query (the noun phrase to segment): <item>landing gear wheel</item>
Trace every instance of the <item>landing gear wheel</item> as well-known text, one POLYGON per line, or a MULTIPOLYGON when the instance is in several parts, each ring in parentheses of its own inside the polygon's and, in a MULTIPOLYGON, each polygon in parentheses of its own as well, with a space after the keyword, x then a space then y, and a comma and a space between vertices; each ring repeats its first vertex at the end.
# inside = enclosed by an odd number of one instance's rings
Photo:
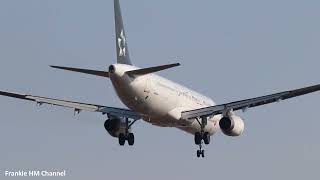
POLYGON ((129 133, 128 136, 128 138, 127 138, 129 146, 133 146, 134 144, 134 134, 133 133, 129 133))
POLYGON ((201 144, 202 136, 201 138, 201 133, 200 132, 196 132, 194 137, 195 143, 196 145, 200 145, 201 144))
POLYGON ((124 134, 122 133, 120 133, 118 139, 119 137, 119 144, 120 146, 124 146, 125 144, 126 138, 124 134))
POLYGON ((138 121, 138 119, 134 119, 131 123, 131 121, 129 121, 129 118, 125 118, 126 122, 126 127, 125 132, 120 133, 118 137, 119 143, 120 146, 124 146, 126 141, 128 141, 128 145, 131 146, 133 146, 135 142, 135 138, 133 133, 131 133, 131 127, 134 123, 138 121))
POLYGON ((197 150, 197 156, 198 158, 202 157, 203 158, 205 157, 203 147, 203 143, 207 145, 210 144, 210 134, 207 132, 205 132, 205 128, 208 122, 207 123, 208 119, 206 116, 202 116, 197 118, 196 119, 200 126, 201 130, 200 132, 196 132, 194 136, 194 138, 195 144, 199 146, 199 150, 197 150), (203 142, 201 141, 203 140, 203 142))
POLYGON ((207 132, 205 132, 203 136, 204 143, 207 145, 210 144, 210 134, 207 132))
POLYGON ((205 157, 204 152, 206 151, 202 150, 197 150, 197 157, 200 158, 200 157, 204 158, 205 157))

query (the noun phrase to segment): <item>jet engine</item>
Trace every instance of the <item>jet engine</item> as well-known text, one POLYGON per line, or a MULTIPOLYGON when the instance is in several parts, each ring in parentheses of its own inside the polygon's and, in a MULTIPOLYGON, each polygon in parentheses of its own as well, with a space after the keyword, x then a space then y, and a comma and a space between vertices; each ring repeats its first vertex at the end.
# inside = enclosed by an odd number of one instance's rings
POLYGON ((244 130, 244 122, 240 117, 233 115, 229 116, 231 117, 223 117, 219 122, 219 124, 220 128, 225 135, 230 136, 238 136, 242 135, 242 134, 244 130))
POLYGON ((113 137, 118 137, 120 133, 124 133, 126 128, 126 124, 125 121, 118 118, 112 118, 107 120, 106 120, 104 124, 104 126, 107 132, 113 137))

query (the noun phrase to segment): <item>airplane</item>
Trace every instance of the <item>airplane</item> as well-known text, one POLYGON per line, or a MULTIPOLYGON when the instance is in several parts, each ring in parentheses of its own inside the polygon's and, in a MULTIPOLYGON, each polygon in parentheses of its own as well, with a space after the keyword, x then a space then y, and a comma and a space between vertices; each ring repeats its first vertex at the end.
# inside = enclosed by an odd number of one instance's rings
POLYGON ((199 148, 197 151, 197 157, 205 158, 204 149, 204 145, 210 144, 211 137, 220 130, 227 136, 239 136, 243 134, 245 126, 243 119, 235 114, 235 111, 241 110, 245 111, 250 108, 264 105, 315 92, 320 90, 320 84, 302 88, 249 99, 242 100, 223 104, 215 104, 212 99, 169 80, 154 74, 157 72, 169 69, 181 65, 178 63, 144 68, 140 68, 133 65, 130 59, 128 46, 122 18, 119 0, 114 0, 114 8, 117 58, 117 63, 110 65, 108 71, 103 71, 77 68, 60 66, 51 66, 52 68, 108 78, 110 79, 117 95, 123 103, 128 109, 85 103, 50 98, 31 95, 20 94, 11 92, 0 91, 0 95, 36 102, 37 105, 47 104, 65 107, 74 109, 74 113, 78 114, 82 111, 100 112, 108 117, 104 124, 105 129, 112 137, 117 138, 120 146, 124 146, 127 141, 129 146, 134 145, 135 139, 132 128, 135 122, 141 119, 150 124, 161 127, 170 127, 177 128, 194 136, 194 142, 199 148))

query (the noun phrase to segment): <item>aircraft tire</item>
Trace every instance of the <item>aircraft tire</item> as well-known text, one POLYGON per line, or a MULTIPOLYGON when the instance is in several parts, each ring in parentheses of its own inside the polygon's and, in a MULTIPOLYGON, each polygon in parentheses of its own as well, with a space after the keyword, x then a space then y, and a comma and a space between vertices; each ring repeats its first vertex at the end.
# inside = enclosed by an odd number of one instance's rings
POLYGON ((210 144, 210 138, 211 138, 209 133, 207 132, 205 132, 203 136, 204 143, 207 145, 210 144))
POLYGON ((127 140, 128 138, 128 142, 129 146, 133 146, 134 144, 134 140, 135 138, 133 133, 129 133, 128 136, 127 140))
POLYGON ((124 146, 125 144, 126 139, 124 134, 122 133, 120 133, 118 139, 119 137, 119 144, 120 146, 124 146))
POLYGON ((202 140, 200 132, 196 132, 194 136, 194 140, 196 145, 200 145, 201 144, 201 140, 202 140))

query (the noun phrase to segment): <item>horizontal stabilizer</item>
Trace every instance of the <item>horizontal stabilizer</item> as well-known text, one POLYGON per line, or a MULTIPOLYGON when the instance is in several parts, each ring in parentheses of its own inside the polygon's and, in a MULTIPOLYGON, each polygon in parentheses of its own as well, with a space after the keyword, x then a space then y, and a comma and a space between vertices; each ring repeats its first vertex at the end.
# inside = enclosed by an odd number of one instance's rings
POLYGON ((167 69, 172 68, 178 66, 180 66, 180 63, 174 63, 176 64, 171 64, 159 66, 152 67, 139 69, 130 71, 127 71, 126 73, 131 76, 138 75, 143 75, 153 73, 167 69))
POLYGON ((49 66, 53 68, 60 69, 70 71, 82 73, 87 74, 98 76, 105 77, 109 77, 109 72, 103 71, 92 70, 86 69, 82 69, 69 67, 53 66, 49 66))

